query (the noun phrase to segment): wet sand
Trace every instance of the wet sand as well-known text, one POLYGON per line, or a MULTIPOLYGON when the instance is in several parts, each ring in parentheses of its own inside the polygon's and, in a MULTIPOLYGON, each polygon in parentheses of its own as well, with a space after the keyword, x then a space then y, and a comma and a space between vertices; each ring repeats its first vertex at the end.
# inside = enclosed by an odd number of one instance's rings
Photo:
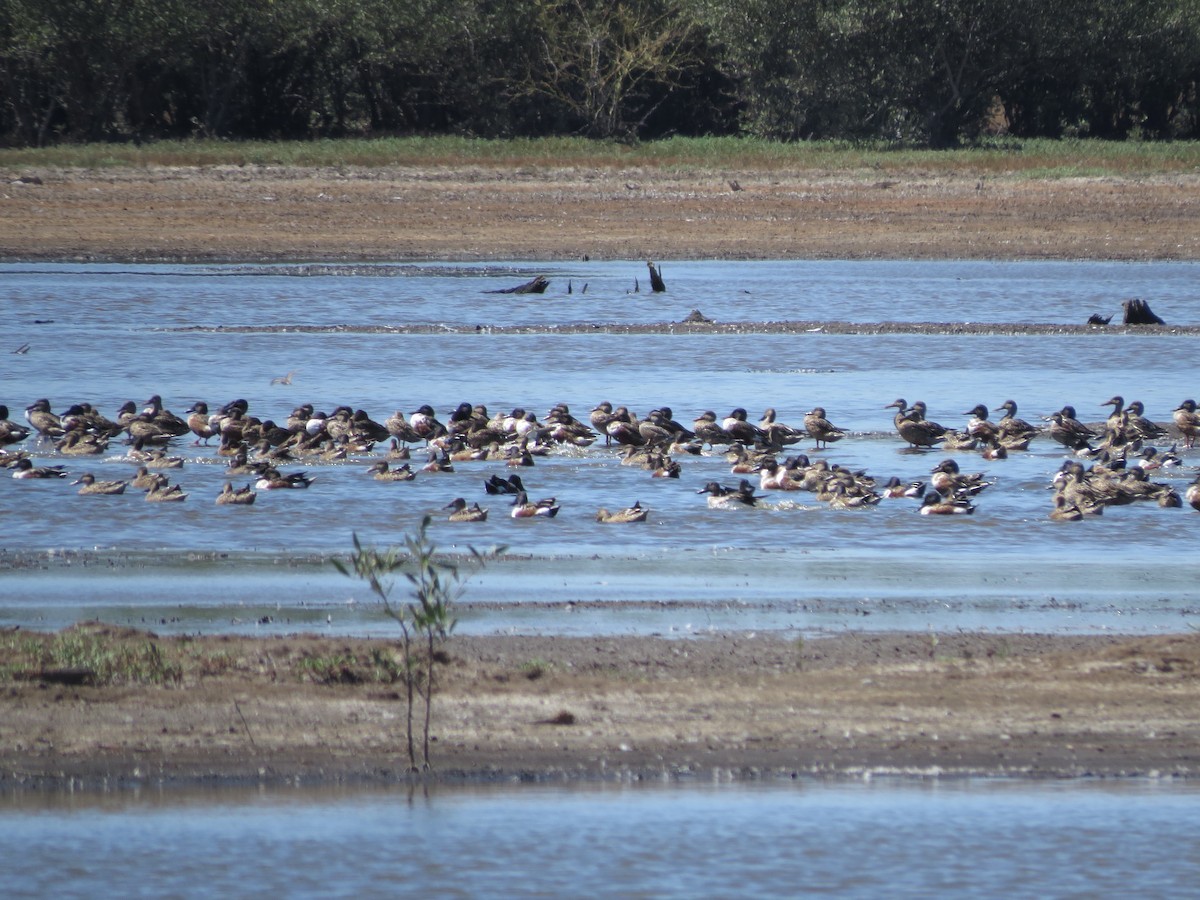
MULTIPOLYGON (((1200 769, 1200 720, 1196 716, 1200 634, 1156 637, 849 633, 801 643, 764 633, 681 639, 638 638, 453 637, 433 722, 435 776, 446 779, 763 778, 895 773, 920 775, 1195 776, 1200 769)), ((884 182, 868 173, 420 170, 321 171, 250 168, 9 172, 41 180, 2 186, 0 260, 263 261, 544 260, 582 258, 934 258, 1192 260, 1200 258, 1200 176, 1051 180, 916 173, 884 182)), ((30 671, 0 682, 0 787, 99 788, 129 784, 395 780, 407 777, 402 749, 402 701, 396 685, 379 681, 366 661, 382 643, 315 638, 152 638, 99 628, 105 639, 147 641, 186 660, 179 681, 163 685, 64 685, 30 671), (314 677, 316 659, 352 659, 325 680, 314 677)), ((696 328, 761 328, 762 324, 697 323, 696 328)))

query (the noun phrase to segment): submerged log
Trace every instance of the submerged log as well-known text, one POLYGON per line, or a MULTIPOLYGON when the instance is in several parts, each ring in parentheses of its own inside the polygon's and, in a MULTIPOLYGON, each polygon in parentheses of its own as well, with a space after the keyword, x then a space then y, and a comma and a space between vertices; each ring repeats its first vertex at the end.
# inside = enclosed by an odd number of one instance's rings
POLYGON ((651 261, 647 262, 649 272, 652 292, 665 292, 666 288, 665 283, 661 276, 661 270, 651 261))
POLYGON ((1160 325, 1165 324, 1164 320, 1154 313, 1147 302, 1139 298, 1123 301, 1124 325, 1149 325, 1153 324, 1160 325))
POLYGON ((539 294, 544 293, 550 282, 545 276, 540 275, 521 285, 509 288, 491 290, 484 292, 491 294, 539 294))

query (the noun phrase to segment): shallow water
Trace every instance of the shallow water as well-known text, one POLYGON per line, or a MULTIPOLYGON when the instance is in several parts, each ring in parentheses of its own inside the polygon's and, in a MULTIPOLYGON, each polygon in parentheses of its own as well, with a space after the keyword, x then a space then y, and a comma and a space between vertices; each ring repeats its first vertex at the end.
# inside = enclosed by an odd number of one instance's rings
MULTIPOLYGON (((290 267, 0 265, 10 343, 30 343, 28 354, 0 353, 0 401, 18 412, 42 395, 58 410, 85 399, 111 416, 122 402, 158 394, 179 414, 199 398, 214 406, 245 396, 254 415, 281 420, 301 402, 366 409, 375 419, 428 402, 444 416, 461 401, 544 412, 562 400, 580 417, 605 398, 640 413, 668 404, 681 421, 743 405, 755 420, 768 405, 793 425, 818 403, 851 435, 819 455, 881 478, 924 479, 943 452, 906 452, 884 406, 898 396, 927 401, 932 418, 961 427, 971 406, 1013 398, 1030 421, 1072 402, 1084 419, 1103 420, 1111 394, 1142 400, 1160 423, 1183 398, 1196 395, 1195 337, 1175 334, 792 334, 550 333, 555 324, 680 322, 693 308, 718 321, 1082 323, 1093 311, 1120 317, 1121 300, 1141 296, 1172 325, 1200 324, 1196 264, 929 262, 665 263, 668 293, 651 295, 639 264, 584 262, 566 265, 371 267, 300 276, 290 267), (541 273, 551 277, 551 290, 537 297, 487 294, 541 273), (445 325, 413 334, 363 330, 413 325, 445 325), (531 326, 535 334, 488 333, 500 326, 531 326), (292 370, 292 385, 270 384, 292 370)), ((411 484, 378 485, 364 473, 370 459, 310 467, 317 480, 308 491, 272 492, 247 509, 214 507, 224 464, 211 447, 177 447, 189 462, 175 477, 192 495, 185 505, 147 505, 138 497, 82 498, 66 483, 0 480, 5 533, 0 571, 0 624, 55 629, 85 616, 173 631, 286 631, 317 628, 356 634, 387 632, 365 590, 336 574, 326 560, 349 547, 351 531, 372 543, 395 543, 457 495, 491 506, 489 521, 472 527, 435 523, 433 537, 446 550, 507 545, 508 556, 471 581, 460 622, 468 631, 684 632, 767 627, 817 635, 846 628, 980 628, 1047 631, 1177 631, 1200 611, 1200 589, 1178 561, 1193 550, 1194 511, 1127 506, 1080 525, 1050 523, 1047 485, 1065 457, 1047 438, 1030 450, 996 463, 957 453, 961 466, 994 479, 973 516, 930 521, 898 500, 868 511, 831 512, 807 494, 771 495, 768 508, 740 515, 708 509, 696 490, 709 480, 733 481, 721 455, 684 460, 681 480, 654 480, 599 446, 544 458, 522 474, 533 494, 558 497, 563 511, 553 521, 515 521, 481 483, 501 465, 460 463, 453 475, 423 475, 411 484), (652 509, 650 522, 633 526, 599 526, 594 511, 636 501, 652 509)), ((100 461, 41 458, 110 479, 133 472, 118 444, 100 461)), ((1184 486, 1194 478, 1198 451, 1187 451, 1183 468, 1155 478, 1184 486)))
POLYGON ((223 896, 352 897, 395 894, 432 896, 763 897, 814 895, 849 897, 1192 897, 1200 872, 1200 803, 1195 786, 1173 782, 1033 783, 987 781, 884 782, 809 782, 768 784, 532 786, 434 790, 430 793, 312 789, 68 796, 20 795, 0 799, 0 859, 8 897, 223 896))

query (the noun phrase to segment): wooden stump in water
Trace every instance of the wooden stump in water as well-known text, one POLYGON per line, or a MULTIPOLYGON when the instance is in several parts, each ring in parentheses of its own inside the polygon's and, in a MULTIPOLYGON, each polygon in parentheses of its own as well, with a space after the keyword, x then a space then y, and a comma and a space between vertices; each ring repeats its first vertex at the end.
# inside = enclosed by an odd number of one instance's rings
POLYGON ((647 261, 651 284, 651 288, 653 292, 666 292, 666 287, 661 275, 661 270, 651 261, 647 261))
POLYGON ((1152 311, 1148 303, 1139 298, 1123 301, 1124 325, 1146 325, 1155 324, 1160 325, 1166 323, 1152 311))
POLYGON ((539 294, 544 293, 550 283, 548 278, 540 275, 521 285, 509 288, 486 291, 485 293, 494 294, 539 294))

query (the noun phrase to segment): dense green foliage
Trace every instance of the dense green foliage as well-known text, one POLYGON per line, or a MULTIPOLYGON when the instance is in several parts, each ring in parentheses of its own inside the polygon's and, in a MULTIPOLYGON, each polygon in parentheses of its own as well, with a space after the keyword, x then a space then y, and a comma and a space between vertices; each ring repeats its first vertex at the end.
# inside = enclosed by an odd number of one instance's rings
POLYGON ((206 137, 278 139, 355 135, 453 134, 492 137, 576 135, 627 140, 680 135, 746 135, 777 139, 869 139, 939 147, 1002 131, 1019 137, 1200 138, 1200 0, 782 0, 204 0, 1 0, 0 5, 0 141, 10 146, 42 146, 59 142, 206 137))

